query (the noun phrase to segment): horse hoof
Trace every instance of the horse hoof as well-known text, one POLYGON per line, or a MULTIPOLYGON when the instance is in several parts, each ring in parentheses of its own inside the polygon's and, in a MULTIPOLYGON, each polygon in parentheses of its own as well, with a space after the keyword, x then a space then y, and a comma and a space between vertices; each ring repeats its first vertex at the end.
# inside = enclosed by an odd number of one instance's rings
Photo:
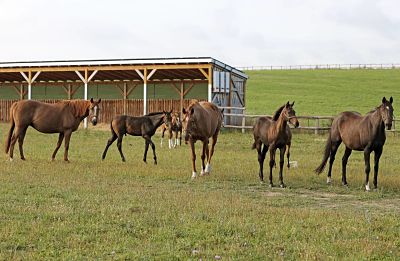
POLYGON ((280 188, 286 188, 286 185, 282 183, 281 185, 280 183, 280 188))
POLYGON ((196 172, 192 172, 191 180, 192 179, 193 180, 197 177, 197 173, 196 172))
POLYGON ((13 158, 9 158, 9 161, 12 162, 13 160, 13 158))
POLYGON ((206 175, 206 172, 203 170, 201 170, 200 176, 202 176, 206 175))
POLYGON ((27 159, 23 157, 23 158, 20 159, 24 161, 27 159))
POLYGON ((368 182, 365 187, 365 190, 368 192, 371 190, 368 182))
POLYGON ((269 188, 273 188, 274 186, 271 182, 269 185, 269 188))
POLYGON ((154 165, 157 165, 157 161, 154 161, 154 165))
POLYGON ((331 184, 332 183, 332 179, 329 177, 328 177, 326 182, 328 183, 326 184, 331 184))

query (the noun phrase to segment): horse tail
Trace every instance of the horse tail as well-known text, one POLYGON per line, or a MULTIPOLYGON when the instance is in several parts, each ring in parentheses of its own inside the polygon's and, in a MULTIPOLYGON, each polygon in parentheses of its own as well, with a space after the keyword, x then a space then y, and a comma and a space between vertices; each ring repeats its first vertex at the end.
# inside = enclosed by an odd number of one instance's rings
POLYGON ((10 120, 11 126, 9 130, 5 145, 5 153, 8 153, 10 146, 11 140, 14 130, 15 126, 14 115, 13 110, 14 112, 14 107, 12 104, 10 112, 10 120))
POLYGON ((331 152, 332 141, 331 136, 331 132, 330 130, 328 138, 326 142, 324 154, 321 164, 315 169, 315 172, 318 174, 322 173, 330 156, 331 152))

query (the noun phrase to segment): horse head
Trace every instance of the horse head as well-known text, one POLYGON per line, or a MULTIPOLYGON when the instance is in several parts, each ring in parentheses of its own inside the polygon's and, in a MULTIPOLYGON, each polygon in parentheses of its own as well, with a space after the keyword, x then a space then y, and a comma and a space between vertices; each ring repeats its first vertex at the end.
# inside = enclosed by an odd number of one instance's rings
POLYGON ((289 123, 296 127, 296 128, 299 127, 299 122, 296 115, 295 110, 293 108, 294 104, 294 100, 292 104, 288 103, 290 102, 288 100, 287 104, 286 104, 283 112, 284 112, 289 123))
POLYGON ((393 119, 393 112, 394 110, 392 105, 393 101, 393 99, 391 96, 389 100, 388 100, 384 97, 383 96, 382 103, 378 108, 382 118, 382 120, 388 130, 391 130, 393 119))
POLYGON ((182 121, 182 129, 185 135, 185 143, 187 144, 188 141, 190 137, 196 130, 197 129, 196 124, 196 120, 194 116, 195 110, 193 107, 189 107, 188 110, 185 110, 185 108, 183 108, 182 113, 183 114, 182 121))
POLYGON ((171 128, 173 119, 172 114, 172 109, 171 111, 167 112, 169 111, 163 111, 163 121, 165 125, 169 128, 171 128))
POLYGON ((101 101, 101 97, 98 101, 94 101, 94 99, 92 98, 90 99, 89 116, 90 120, 94 126, 97 124, 97 120, 99 115, 100 108, 99 110, 99 104, 101 101))

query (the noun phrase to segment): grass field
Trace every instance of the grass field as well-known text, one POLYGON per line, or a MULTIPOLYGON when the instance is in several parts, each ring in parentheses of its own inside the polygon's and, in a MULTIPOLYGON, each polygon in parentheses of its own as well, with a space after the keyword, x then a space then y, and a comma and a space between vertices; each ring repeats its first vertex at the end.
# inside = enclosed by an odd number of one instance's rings
MULTIPOLYGON (((59 153, 56 162, 50 162, 50 157, 57 141, 57 135, 45 135, 29 129, 25 143, 26 162, 19 160, 17 148, 14 162, 8 162, 5 153, 0 159, 0 259, 56 259, 79 260, 83 259, 202 260, 220 259, 225 260, 305 259, 400 260, 400 181, 398 175, 400 171, 400 138, 390 133, 381 160, 377 192, 364 193, 364 161, 361 153, 353 152, 348 163, 348 188, 342 187, 340 172, 343 147, 339 150, 335 164, 332 185, 326 185, 326 173, 319 176, 312 171, 320 163, 326 135, 294 133, 291 159, 298 162, 298 167, 290 170, 285 169, 284 178, 288 189, 272 188, 258 182, 258 165, 256 152, 251 150, 252 135, 223 131, 217 144, 212 175, 192 181, 189 147, 185 145, 174 150, 159 147, 160 134, 153 138, 157 146, 158 166, 153 165, 150 150, 147 165, 142 162, 144 142, 141 138, 125 137, 123 147, 128 162, 122 163, 114 143, 105 161, 99 159, 110 134, 106 127, 99 126, 88 130, 79 130, 72 135, 69 164, 62 161, 63 149, 59 153)), ((247 114, 270 114, 288 100, 295 100, 296 115, 333 115, 345 110, 356 110, 364 114, 379 104, 383 96, 393 96, 395 111, 400 92, 398 85, 400 74, 398 70, 312 70, 308 71, 250 71, 246 100, 247 114)), ((0 124, 0 137, 3 141, 9 124, 0 124)), ((274 169, 274 182, 278 183, 278 170, 274 169)))
MULTIPOLYGON (((283 173, 288 189, 272 188, 258 182, 256 152, 249 149, 253 140, 249 133, 223 132, 216 148, 212 174, 192 181, 188 145, 172 150, 159 147, 159 134, 153 138, 157 145, 158 165, 144 164, 142 158, 144 143, 141 138, 126 137, 122 145, 128 162, 121 163, 115 144, 111 147, 105 162, 99 160, 110 133, 98 127, 87 130, 78 130, 72 137, 70 149, 70 163, 63 163, 61 149, 55 162, 50 162, 50 157, 57 140, 57 135, 44 135, 30 129, 27 134, 25 144, 25 154, 28 160, 23 162, 16 156, 14 162, 8 162, 4 153, 0 159, 0 259, 54 259, 79 260, 83 259, 200 260, 220 259, 225 260, 307 259, 394 260, 400 258, 400 183, 398 175, 400 168, 399 159, 400 139, 390 134, 381 160, 378 192, 365 193, 363 187, 363 162, 361 153, 353 153, 348 164, 348 188, 341 187, 339 171, 343 147, 339 152, 334 169, 332 186, 325 184, 326 174, 318 176, 313 173, 321 158, 326 135, 295 134, 293 138, 292 160, 298 161, 298 167, 283 173)), ((0 134, 3 141, 8 125, 0 124, 0 134)), ((277 170, 274 170, 274 180, 277 184, 277 170)))
POLYGON ((400 70, 281 70, 275 70, 271 71, 246 71, 249 76, 248 86, 246 96, 246 112, 249 114, 271 114, 280 106, 288 100, 293 101, 297 101, 295 107, 297 115, 307 115, 330 116, 346 110, 354 110, 364 114, 368 112, 380 104, 383 96, 389 97, 393 95, 395 111, 397 102, 400 98, 400 90, 399 86, 400 78, 400 70))

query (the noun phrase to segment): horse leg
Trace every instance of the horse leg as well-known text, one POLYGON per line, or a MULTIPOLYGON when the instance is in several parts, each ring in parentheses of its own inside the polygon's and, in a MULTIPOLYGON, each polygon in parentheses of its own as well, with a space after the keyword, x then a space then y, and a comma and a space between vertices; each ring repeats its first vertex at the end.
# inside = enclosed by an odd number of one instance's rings
POLYGON ((272 187, 273 187, 272 174, 272 170, 275 165, 275 156, 276 148, 273 146, 271 146, 270 151, 270 160, 269 165, 270 169, 269 180, 269 186, 272 187))
POLYGON ((205 172, 209 174, 211 171, 211 160, 214 153, 216 142, 217 144, 218 134, 218 130, 215 135, 212 138, 211 149, 210 147, 209 152, 206 167, 205 172))
POLYGON ((18 141, 19 145, 20 156, 22 160, 26 160, 25 159, 23 151, 23 145, 24 139, 27 129, 27 127, 23 129, 22 128, 18 137, 18 141))
POLYGON ((350 156, 352 152, 352 150, 350 148, 346 147, 342 160, 342 185, 347 186, 346 171, 346 170, 348 159, 350 156))
POLYGON ((180 130, 179 133, 179 146, 181 146, 182 142, 182 130, 180 130))
POLYGON ((290 166, 290 153, 291 143, 288 143, 287 146, 287 167, 289 170, 290 166))
POLYGON ((64 133, 59 133, 59 136, 57 144, 55 149, 52 155, 52 161, 54 161, 56 155, 61 145, 64 138, 64 133))
POLYGON ((266 154, 268 150, 268 146, 264 144, 264 145, 261 143, 259 143, 259 148, 257 148, 259 154, 258 156, 260 171, 259 169, 259 174, 260 182, 264 182, 263 179, 263 167, 266 154), (262 146, 262 151, 261 149, 262 146))
POLYGON ((329 166, 327 181, 327 182, 329 185, 332 181, 331 176, 332 168, 335 158, 336 153, 341 143, 341 140, 335 142, 333 141, 332 141, 330 157, 329 166))
POLYGON ((143 159, 144 162, 147 163, 147 153, 149 145, 148 141, 146 139, 145 142, 145 147, 143 159))
POLYGON ((145 149, 144 161, 146 162, 147 152, 148 146, 151 145, 152 151, 153 149, 153 154, 154 164, 157 165, 157 159, 155 150, 155 146, 151 139, 151 137, 150 137, 146 135, 147 136, 143 136, 143 137, 146 141, 147 143, 146 147, 147 149, 145 149))
POLYGON ((119 150, 122 161, 124 162, 126 161, 122 151, 122 143, 123 135, 121 135, 118 137, 117 144, 118 150, 119 150))
POLYGON ((283 181, 283 172, 284 160, 286 148, 286 146, 282 146, 284 147, 280 148, 280 157, 279 168, 280 166, 279 173, 280 187, 283 188, 285 187, 285 185, 283 181))
POLYGON ((206 139, 201 142, 203 142, 201 158, 202 162, 202 166, 201 175, 202 176, 206 174, 205 167, 206 169, 205 161, 206 155, 207 153, 207 157, 209 153, 208 150, 208 139, 206 139))
POLYGON ((178 147, 178 131, 174 131, 175 135, 174 149, 177 145, 178 147))
POLYGON ((108 150, 110 146, 117 138, 117 136, 115 132, 112 132, 112 136, 109 140, 108 138, 107 144, 104 151, 102 155, 102 160, 104 160, 106 156, 108 150))
POLYGON ((383 148, 384 147, 379 147, 381 148, 376 149, 374 155, 374 180, 373 182, 374 186, 374 190, 377 190, 377 181, 379 166, 379 161, 382 154, 383 148))
POLYGON ((64 160, 64 161, 69 162, 68 155, 69 146, 70 140, 72 133, 72 131, 68 130, 64 132, 65 141, 64 146, 65 144, 64 160))
POLYGON ((14 147, 17 140, 20 134, 20 130, 21 128, 17 126, 16 126, 13 134, 11 138, 9 150, 9 160, 12 161, 13 161, 13 157, 14 147))
POLYGON ((196 167, 195 163, 196 159, 195 148, 194 144, 195 142, 191 139, 189 140, 192 156, 192 177, 190 178, 195 179, 197 176, 196 167))
POLYGON ((166 128, 164 127, 162 127, 162 134, 161 138, 160 147, 162 147, 163 143, 164 135, 166 128))
POLYGON ((370 167, 370 154, 371 152, 369 148, 368 147, 364 149, 364 154, 365 168, 365 172, 366 176, 365 185, 366 191, 370 191, 369 181, 370 167))
POLYGON ((173 147, 173 139, 172 141, 173 135, 172 130, 168 130, 169 132, 169 149, 172 149, 173 147))

